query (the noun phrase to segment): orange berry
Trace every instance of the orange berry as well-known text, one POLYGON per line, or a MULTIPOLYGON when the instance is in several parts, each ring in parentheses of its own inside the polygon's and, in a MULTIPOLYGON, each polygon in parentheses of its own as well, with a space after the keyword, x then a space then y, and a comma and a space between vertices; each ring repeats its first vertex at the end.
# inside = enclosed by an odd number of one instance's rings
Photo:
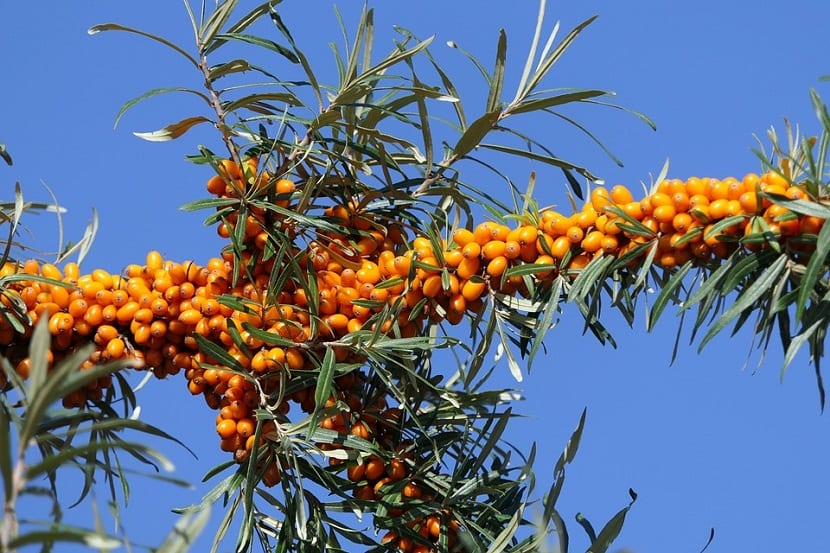
POLYGON ((564 258, 566 254, 570 251, 572 244, 571 240, 566 236, 560 236, 554 240, 550 248, 550 255, 558 259, 564 258))
POLYGON ((610 196, 614 203, 618 205, 629 204, 627 203, 633 202, 633 196, 629 189, 622 185, 615 185, 610 192, 610 196))
POLYGON ((492 231, 491 229, 494 223, 487 221, 476 226, 473 232, 474 237, 474 241, 480 246, 482 246, 492 239, 492 231))
POLYGON ((222 439, 227 439, 231 438, 237 434, 237 423, 232 419, 222 419, 216 426, 216 430, 219 435, 222 439))
POLYGON ((478 258, 481 254, 481 245, 477 242, 471 242, 462 247, 462 254, 465 259, 478 258))
POLYGON ((347 476, 350 481, 354 482, 358 482, 363 480, 364 478, 366 466, 363 462, 358 464, 349 466, 347 470, 347 476))
POLYGON ((451 250, 445 251, 443 255, 444 258, 444 262, 447 267, 454 268, 458 266, 464 258, 463 252, 460 248, 456 248, 451 250))
POLYGON ((381 459, 373 455, 365 462, 365 465, 364 475, 367 480, 371 481, 376 480, 384 474, 385 470, 385 465, 381 459))
POLYGON ((602 187, 596 187, 591 192, 591 200, 590 204, 597 213, 602 213, 605 209, 607 207, 613 203, 611 196, 606 188, 602 187))
POLYGON ((518 241, 513 240, 505 242, 505 249, 504 256, 510 259, 515 259, 520 256, 521 247, 518 241))
POLYGON ((442 291, 443 287, 441 277, 440 275, 431 275, 423 281, 421 289, 422 292, 425 297, 434 298, 442 291))
POLYGON ((475 258, 464 259, 456 269, 456 275, 463 280, 468 280, 479 273, 481 262, 481 257, 473 257, 475 258))
POLYGON ((630 217, 638 221, 642 219, 645 215, 640 202, 633 201, 625 204, 621 206, 623 211, 630 217))
POLYGON ((605 235, 601 232, 597 230, 593 231, 590 231, 583 239, 580 244, 583 250, 589 253, 593 253, 601 249, 602 245, 602 240, 605 235))
POLYGON ((125 343, 122 339, 118 337, 114 337, 108 341, 106 346, 105 351, 106 356, 110 359, 119 359, 123 357, 125 353, 126 349, 125 343))
POLYGON ((728 177, 727 179, 723 179, 727 187, 727 199, 732 200, 737 200, 746 190, 743 180, 740 181, 732 177, 728 177))
POLYGON ((602 239, 601 246, 602 251, 607 254, 614 254, 619 248, 619 243, 618 239, 614 236, 610 235, 604 235, 602 239))
POLYGON ((584 233, 583 229, 575 225, 568 228, 566 235, 569 241, 574 244, 579 243, 584 239, 584 233))
POLYGON ((497 257, 504 256, 506 252, 506 242, 499 240, 493 240, 484 245, 485 246, 481 249, 481 253, 485 260, 492 260, 497 257))
POLYGON ((729 195, 729 183, 725 181, 714 180, 710 181, 707 194, 710 200, 728 199, 729 195))
POLYGON ((720 198, 712 200, 708 207, 709 215, 710 219, 714 220, 721 219, 727 216, 729 204, 729 200, 725 198, 720 198))
POLYGON ((708 192, 708 185, 705 180, 701 179, 697 177, 691 177, 686 180, 685 185, 685 191, 690 197, 696 195, 706 195, 708 192))
POLYGON ((658 207, 666 205, 673 205, 672 197, 668 194, 663 192, 657 192, 648 197, 648 199, 652 209, 656 209, 658 207))
POLYGON ((690 205, 690 198, 685 191, 679 191, 672 194, 671 196, 673 204, 677 212, 680 212, 688 210, 690 205))
POLYGON ((487 284, 483 281, 466 280, 461 289, 461 294, 468 302, 476 300, 481 297, 484 292, 487 284))
POLYGON ((655 220, 656 220, 660 223, 670 223, 678 212, 673 204, 657 205, 652 214, 655 220))
POLYGON ((527 244, 535 244, 538 236, 538 228, 531 226, 524 226, 520 228, 518 236, 518 241, 521 247, 527 244))
POLYGON ((693 220, 692 216, 684 212, 682 212, 675 215, 672 220, 672 225, 675 231, 682 234, 686 232, 692 224, 693 220))
POLYGON ((467 229, 461 228, 455 230, 452 235, 454 241, 459 247, 463 247, 469 243, 475 241, 475 234, 467 229))
POLYGON ((486 270, 487 274, 493 277, 498 277, 502 275, 506 269, 508 265, 508 259, 502 255, 497 257, 492 258, 487 265, 486 270))

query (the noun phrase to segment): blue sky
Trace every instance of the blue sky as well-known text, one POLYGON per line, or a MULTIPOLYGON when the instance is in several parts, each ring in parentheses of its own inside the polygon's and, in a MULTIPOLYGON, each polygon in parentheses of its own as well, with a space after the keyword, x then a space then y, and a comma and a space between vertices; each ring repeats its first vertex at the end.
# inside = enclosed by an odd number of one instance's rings
MULTIPOLYGON (((539 488, 546 489, 555 460, 584 408, 589 410, 583 444, 569 472, 559 510, 568 521, 581 511, 598 527, 627 503, 629 487, 640 495, 615 546, 641 553, 700 551, 715 527, 711 552, 813 550, 823 547, 830 482, 825 471, 830 461, 827 415, 820 415, 812 367, 802 355, 779 382, 780 353, 774 344, 759 365, 746 332, 713 340, 701 354, 690 345, 669 365, 678 320, 668 312, 656 332, 645 334, 643 317, 631 329, 607 311, 619 348, 603 347, 583 333, 577 311, 566 307, 559 326, 548 334, 548 352, 520 385, 527 398, 515 408, 527 416, 510 427, 510 440, 524 448, 536 441, 539 488)), ((118 270, 156 248, 169 258, 207 260, 221 245, 213 230, 201 227, 203 214, 179 212, 180 205, 203 196, 206 171, 183 160, 202 143, 219 152, 218 136, 205 128, 170 144, 149 144, 130 133, 152 130, 190 114, 196 107, 185 98, 163 97, 138 106, 113 130, 114 117, 122 103, 154 87, 200 84, 193 69, 165 49, 134 36, 111 34, 89 37, 85 31, 94 24, 115 21, 169 37, 187 47, 193 42, 181 3, 157 0, 135 3, 95 2, 7 3, 0 10, 0 42, 5 76, 0 92, 0 137, 16 160, 13 168, 0 167, 0 183, 8 198, 16 180, 32 198, 45 198, 43 181, 69 210, 64 219, 67 236, 79 236, 94 207, 100 216, 100 232, 83 268, 118 270)), ((755 137, 787 118, 810 133, 818 130, 807 92, 811 86, 830 98, 830 88, 817 79, 827 73, 825 40, 830 4, 822 0, 772 0, 762 8, 755 2, 702 0, 692 3, 637 0, 630 2, 549 2, 547 27, 559 18, 565 31, 591 15, 599 15, 551 75, 547 85, 610 89, 619 104, 647 114, 657 125, 656 133, 625 112, 592 108, 573 111, 626 164, 620 169, 589 141, 561 125, 533 122, 535 132, 565 157, 586 165, 610 184, 623 183, 636 190, 670 158, 672 177, 741 175, 758 169, 755 137)), ((490 65, 499 27, 506 28, 509 39, 507 94, 516 84, 536 18, 536 2, 444 1, 425 0, 416 4, 377 3, 378 53, 391 47, 391 24, 404 25, 422 36, 437 34, 433 53, 460 78, 473 110, 485 100, 483 84, 462 57, 443 44, 452 39, 490 65)), ((144 543, 155 544, 175 520, 169 509, 196 501, 208 487, 197 483, 205 471, 225 458, 218 450, 212 412, 186 392, 183 381, 153 382, 140 394, 145 418, 188 443, 198 460, 172 446, 162 446, 178 466, 176 476, 195 482, 198 488, 184 492, 136 481, 127 515, 127 531, 144 543)), ((330 2, 285 2, 284 18, 313 63, 334 82, 328 41, 340 41, 330 2)), ((539 192, 547 202, 566 202, 559 177, 546 168, 519 164, 504 167, 518 183, 533 169, 539 173, 539 192)), ((57 226, 46 219, 32 222, 36 243, 52 248, 57 226)), ((588 547, 573 523, 573 552, 588 547)), ((341 2, 347 22, 354 22, 355 3, 341 2)), ((505 367, 493 386, 514 386, 505 367)))

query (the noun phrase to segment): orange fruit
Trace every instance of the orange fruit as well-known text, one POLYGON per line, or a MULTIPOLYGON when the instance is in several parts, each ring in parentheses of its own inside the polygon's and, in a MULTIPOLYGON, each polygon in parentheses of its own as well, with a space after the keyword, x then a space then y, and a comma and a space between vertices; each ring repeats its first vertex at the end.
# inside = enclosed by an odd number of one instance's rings
POLYGON ((602 248, 602 241, 605 235, 596 229, 595 231, 590 231, 581 242, 581 246, 584 251, 590 253, 594 253, 602 248))
POLYGON ((606 207, 613 204, 612 198, 608 190, 603 187, 596 187, 591 192, 591 200, 590 204, 597 213, 602 213, 606 207))
POLYGON ((502 275, 506 269, 508 265, 508 260, 504 255, 492 258, 487 265, 486 270, 487 274, 493 277, 498 277, 502 275))
POLYGON ((573 244, 580 243, 584 237, 584 233, 583 229, 575 225, 568 228, 566 235, 569 241, 573 244))
POLYGON ((618 205, 629 204, 627 203, 633 202, 633 196, 629 190, 625 186, 621 185, 615 185, 610 192, 610 196, 614 203, 618 205))

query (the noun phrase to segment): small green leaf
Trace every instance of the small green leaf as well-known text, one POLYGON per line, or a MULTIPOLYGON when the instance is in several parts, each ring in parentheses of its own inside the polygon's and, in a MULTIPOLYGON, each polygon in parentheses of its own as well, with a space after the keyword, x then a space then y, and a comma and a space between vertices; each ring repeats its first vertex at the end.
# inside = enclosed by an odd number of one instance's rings
POLYGON ((452 150, 454 157, 458 159, 462 158, 478 146, 483 138, 492 130, 498 121, 501 115, 501 111, 497 110, 486 113, 474 121, 464 132, 458 140, 452 150))
POLYGON ((211 45, 216 37, 230 17, 239 0, 223 0, 211 15, 200 31, 199 43, 202 51, 211 45))
POLYGON ((294 52, 287 48, 273 41, 252 35, 233 33, 218 34, 216 40, 234 40, 258 46, 277 53, 284 57, 290 62, 294 64, 300 63, 300 61, 294 52))
POLYGON ((248 61, 244 59, 236 59, 222 63, 216 66, 211 67, 208 74, 208 79, 213 82, 227 75, 237 73, 248 71, 252 69, 252 67, 248 61))
POLYGON ((210 100, 207 96, 200 92, 192 89, 180 87, 169 87, 165 88, 157 88, 149 91, 123 104, 116 116, 114 124, 114 128, 117 128, 118 124, 125 113, 134 106, 144 100, 159 95, 174 92, 183 92, 193 94, 199 97, 208 105, 210 105, 210 100))
POLYGON ((312 430, 309 434, 309 438, 312 438, 313 430, 317 428, 320 414, 331 394, 333 383, 333 375, 336 364, 334 352, 333 348, 327 348, 320 368, 320 372, 318 376, 314 398, 317 407, 311 415, 310 427, 312 430))
POLYGON ((488 113, 500 110, 501 96, 504 78, 507 44, 507 36, 504 29, 499 29, 499 38, 497 46, 496 57, 494 68, 485 109, 488 113))
POLYGON ((248 107, 252 104, 271 100, 285 103, 292 106, 301 105, 301 101, 292 93, 259 93, 248 95, 238 99, 229 102, 223 106, 226 112, 232 112, 244 107, 248 107))

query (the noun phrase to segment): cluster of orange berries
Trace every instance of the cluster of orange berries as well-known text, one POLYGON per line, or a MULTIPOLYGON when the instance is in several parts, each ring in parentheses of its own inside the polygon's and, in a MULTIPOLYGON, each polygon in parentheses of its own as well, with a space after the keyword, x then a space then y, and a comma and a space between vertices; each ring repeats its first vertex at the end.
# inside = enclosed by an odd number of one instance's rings
POLYGON ((672 268, 693 259, 703 264, 726 257, 739 248, 750 250, 769 247, 773 241, 785 245, 795 255, 808 256, 814 247, 803 239, 805 235, 817 235, 824 223, 824 219, 798 214, 771 200, 776 196, 792 200, 809 200, 803 186, 791 184, 777 172, 771 171, 760 176, 751 172, 739 180, 732 177, 721 179, 691 177, 685 181, 674 179, 661 181, 653 192, 640 200, 635 200, 627 188, 618 185, 609 190, 600 187, 592 190, 591 199, 580 213, 566 217, 550 212, 543 214, 542 228, 552 255, 559 257, 572 246, 579 245, 580 266, 600 252, 620 257, 641 245, 657 240, 656 262, 666 268, 672 268))
MULTIPOLYGON (((778 241, 797 255, 809 255, 811 244, 802 237, 820 232, 824 219, 800 215, 772 202, 767 195, 808 200, 803 187, 791 185, 777 173, 722 179, 664 180, 643 200, 635 200, 626 187, 595 188, 581 211, 567 216, 547 209, 514 228, 494 221, 455 231, 449 240, 429 238, 417 228, 410 242, 402 221, 377 217, 356 201, 322 207, 319 228, 307 228, 288 217, 296 184, 258 171, 255 158, 241 166, 222 160, 218 173, 207 181, 207 190, 220 198, 263 198, 279 210, 249 201, 245 210, 227 209, 218 226, 220 236, 234 239, 234 246, 203 265, 164 260, 158 252, 149 253, 143 265, 131 265, 115 276, 101 269, 82 275, 77 264, 8 263, 0 269, 0 277, 20 273, 33 276, 13 281, 3 295, 7 316, 0 319, 0 351, 24 379, 29 373, 28 340, 34 324, 45 317, 52 339, 47 361, 54 364, 83 344, 94 343, 95 349, 82 368, 124 358, 137 359, 161 378, 183 372, 190 392, 218 412, 215 420, 221 448, 243 463, 258 449, 264 485, 279 483, 281 473, 275 453, 266 445, 279 434, 274 420, 263 421, 258 445, 256 409, 268 409, 276 419, 287 415, 293 402, 306 414, 316 410, 316 375, 306 372, 319 366, 327 349, 333 351, 336 361, 361 366, 366 356, 342 338, 361 330, 410 337, 422 335, 427 320, 460 323, 466 314, 479 312, 489 292, 527 295, 529 278, 542 285, 559 275, 572 275, 599 255, 628 256, 634 265, 649 245, 656 244, 655 261, 667 269, 693 259, 705 264, 741 248, 757 249, 778 241), (309 277, 273 280, 275 263, 297 265, 309 277), (17 335, 8 317, 15 316, 10 306, 17 306, 27 332, 17 335), (288 237, 289 247, 278 247, 275 228, 288 237)), ((372 455, 346 467, 357 500, 374 501, 398 492, 405 501, 431 502, 434 498, 412 472, 415 460, 402 439, 403 410, 388 407, 389 390, 367 385, 370 375, 356 369, 336 377, 320 427, 372 441, 391 454, 387 460, 372 455)), ((388 534, 385 541, 404 551, 429 551, 443 531, 454 543, 460 528, 451 518, 435 513, 412 520, 409 532, 388 534), (424 539, 412 541, 405 533, 418 533, 424 539)), ((112 381, 106 376, 63 399, 65 407, 80 407, 90 400, 100 400, 112 381)), ((319 449, 343 448, 323 443, 319 449)))

